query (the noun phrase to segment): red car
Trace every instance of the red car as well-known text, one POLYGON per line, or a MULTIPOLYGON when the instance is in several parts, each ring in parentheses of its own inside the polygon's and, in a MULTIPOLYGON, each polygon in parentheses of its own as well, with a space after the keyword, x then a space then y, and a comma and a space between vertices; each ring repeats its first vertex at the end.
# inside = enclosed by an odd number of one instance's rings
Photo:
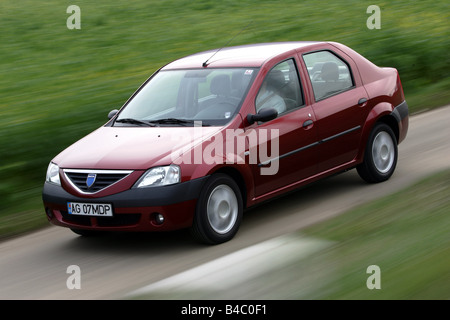
POLYGON ((161 231, 190 228, 195 237, 206 243, 215 244, 231 240, 238 230, 244 210, 256 204, 333 174, 355 168, 364 180, 373 183, 388 180, 395 170, 398 155, 397 146, 407 135, 409 114, 398 72, 393 68, 380 68, 346 46, 332 42, 284 42, 237 46, 203 52, 185 57, 170 63, 155 72, 131 97, 120 110, 112 110, 107 123, 62 152, 50 162, 43 191, 43 200, 47 217, 51 223, 72 229, 76 234, 87 235, 102 231, 161 231))

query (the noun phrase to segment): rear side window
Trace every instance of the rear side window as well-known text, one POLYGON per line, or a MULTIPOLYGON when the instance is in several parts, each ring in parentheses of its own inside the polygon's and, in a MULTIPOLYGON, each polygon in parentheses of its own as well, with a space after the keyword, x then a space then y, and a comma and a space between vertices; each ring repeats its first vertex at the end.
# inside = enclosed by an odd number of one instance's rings
POLYGON ((315 100, 318 101, 341 92, 348 90, 354 86, 353 79, 349 65, 342 59, 329 51, 319 51, 311 53, 305 54, 304 53, 303 58, 307 68, 314 92, 315 100))

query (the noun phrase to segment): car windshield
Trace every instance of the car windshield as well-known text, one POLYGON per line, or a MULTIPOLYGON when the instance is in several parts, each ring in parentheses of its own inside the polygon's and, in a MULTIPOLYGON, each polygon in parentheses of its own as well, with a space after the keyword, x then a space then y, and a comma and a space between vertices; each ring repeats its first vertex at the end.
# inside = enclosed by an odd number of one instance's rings
POLYGON ((150 124, 161 126, 182 126, 198 124, 205 125, 223 125, 230 121, 238 112, 250 85, 255 77, 258 69, 252 68, 231 68, 209 69, 175 70, 160 71, 151 78, 134 96, 121 111, 115 122, 115 126, 131 126, 150 124))

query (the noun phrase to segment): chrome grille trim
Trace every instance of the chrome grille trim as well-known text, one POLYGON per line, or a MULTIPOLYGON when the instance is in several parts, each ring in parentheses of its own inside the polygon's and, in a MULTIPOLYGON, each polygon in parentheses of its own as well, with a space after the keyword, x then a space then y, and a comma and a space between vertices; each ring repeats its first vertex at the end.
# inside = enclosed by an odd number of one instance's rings
POLYGON ((134 171, 132 170, 102 170, 80 169, 63 169, 65 177, 72 187, 76 189, 79 193, 92 195, 112 186, 125 178, 134 171), (87 176, 92 173, 98 174, 96 181, 91 187, 93 190, 89 192, 89 188, 85 184, 87 176))

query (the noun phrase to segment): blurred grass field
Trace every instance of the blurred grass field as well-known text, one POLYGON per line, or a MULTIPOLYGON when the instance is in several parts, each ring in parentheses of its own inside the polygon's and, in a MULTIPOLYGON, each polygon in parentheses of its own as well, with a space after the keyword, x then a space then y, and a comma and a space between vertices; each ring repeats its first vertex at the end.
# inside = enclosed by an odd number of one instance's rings
POLYGON ((426 299, 445 300, 450 299, 450 218, 449 214, 450 202, 450 172, 448 170, 427 178, 414 185, 391 195, 358 207, 344 214, 306 229, 301 233, 329 241, 334 241, 334 245, 317 254, 310 262, 314 270, 326 269, 333 276, 328 275, 326 287, 318 291, 317 299, 339 299, 422 300, 426 299), (377 265, 380 269, 380 289, 369 290, 366 285, 366 280, 372 274, 365 271, 369 265, 377 265), (326 265, 315 265, 316 261, 326 261, 326 265))
POLYGON ((450 42, 448 1, 338 1, 248 1, 244 0, 200 1, 175 0, 171 1, 135 0, 130 1, 82 0, 65 1, 1 0, 0 6, 0 237, 46 224, 40 196, 47 166, 53 157, 72 143, 106 122, 108 112, 121 106, 132 93, 158 68, 174 59, 203 50, 220 47, 251 22, 250 26, 233 41, 231 45, 261 42, 299 40, 327 40, 341 42, 356 50, 378 65, 395 67, 399 70, 406 96, 412 113, 450 103, 450 42), (67 7, 74 4, 81 8, 81 30, 70 30, 66 28, 67 7), (370 30, 365 26, 369 15, 366 10, 371 3, 381 7, 381 30, 370 30))

